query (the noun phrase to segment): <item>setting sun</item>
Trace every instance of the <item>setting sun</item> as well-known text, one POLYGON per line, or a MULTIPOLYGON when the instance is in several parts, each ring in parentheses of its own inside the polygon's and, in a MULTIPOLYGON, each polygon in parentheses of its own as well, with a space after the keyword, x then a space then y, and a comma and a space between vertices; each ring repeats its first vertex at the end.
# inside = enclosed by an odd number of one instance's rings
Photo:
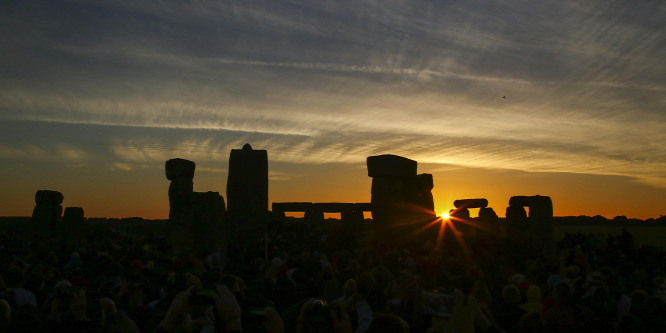
POLYGON ((439 215, 442 217, 440 218, 444 219, 448 219, 450 217, 448 213, 443 213, 439 215))

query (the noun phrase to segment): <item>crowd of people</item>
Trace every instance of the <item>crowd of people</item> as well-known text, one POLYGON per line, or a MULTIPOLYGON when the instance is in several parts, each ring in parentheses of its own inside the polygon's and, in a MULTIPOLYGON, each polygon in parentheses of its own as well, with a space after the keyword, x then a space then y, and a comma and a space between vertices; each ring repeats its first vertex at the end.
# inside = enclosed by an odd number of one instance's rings
POLYGON ((457 332, 661 332, 666 325, 666 287, 664 249, 636 245, 626 230, 620 236, 600 235, 595 233, 567 235, 557 243, 557 258, 545 258, 530 252, 529 248, 488 235, 445 238, 441 243, 431 240, 404 249, 385 244, 362 247, 348 241, 342 247, 331 227, 335 220, 315 228, 295 219, 271 223, 268 239, 255 249, 230 249, 222 258, 213 254, 181 252, 170 246, 162 234, 137 235, 111 229, 88 234, 80 239, 44 238, 9 232, 0 233, 0 332, 298 332, 372 333, 377 332, 449 333, 457 332))

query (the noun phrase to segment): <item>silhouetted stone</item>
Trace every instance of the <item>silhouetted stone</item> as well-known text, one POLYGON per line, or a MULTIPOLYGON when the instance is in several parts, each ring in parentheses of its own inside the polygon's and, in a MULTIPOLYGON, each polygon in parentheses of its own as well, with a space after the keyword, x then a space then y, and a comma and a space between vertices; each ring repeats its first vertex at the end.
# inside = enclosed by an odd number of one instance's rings
POLYGON ((281 203, 272 203, 272 212, 278 214, 280 216, 284 216, 285 212, 302 212, 312 219, 323 219, 323 213, 340 213, 342 222, 350 226, 354 226, 355 223, 362 222, 364 219, 364 211, 371 211, 372 204, 368 203, 322 203, 300 202, 285 202, 281 203))
POLYGON ((498 215, 496 213, 492 208, 488 207, 481 207, 479 213, 479 218, 488 219, 498 219, 498 215))
POLYGON ((506 216, 507 224, 506 222, 507 238, 524 242, 535 251, 547 257, 552 256, 554 252, 553 217, 553 209, 551 197, 535 195, 537 196, 515 196, 510 198, 506 216), (529 207, 529 216, 525 210, 524 207, 529 207))
POLYGON ((466 208, 470 209, 475 208, 484 208, 488 206, 488 202, 487 199, 482 198, 478 198, 476 199, 463 199, 455 200, 453 204, 454 204, 454 207, 459 208, 466 208))
POLYGON ((522 205, 515 205, 507 207, 506 212, 506 218, 507 220, 516 221, 527 221, 527 213, 525 209, 522 205))
POLYGON ((450 211, 450 215, 458 220, 467 221, 469 221, 471 217, 470 214, 469 210, 466 208, 460 208, 450 211))
POLYGON ((71 221, 75 222, 82 223, 84 219, 84 211, 82 207, 66 207, 64 211, 63 220, 71 221))
POLYGON ((167 160, 165 166, 166 178, 171 181, 168 192, 170 205, 169 220, 173 223, 186 223, 191 219, 191 215, 194 171, 196 166, 194 162, 179 158, 167 160))
POLYGON ((480 242, 483 242, 500 236, 500 231, 499 218, 492 208, 487 207, 488 203, 487 199, 479 198, 473 199, 460 199, 454 201, 455 209, 450 210, 449 214, 457 230, 465 234, 466 237, 473 238, 480 242), (478 217, 474 218, 471 217, 470 209, 474 209, 479 208, 478 217))
POLYGON ((490 237, 494 237, 495 238, 500 237, 500 230, 499 217, 493 209, 489 207, 481 207, 479 211, 478 218, 478 222, 482 229, 488 233, 490 237))
POLYGON ((416 176, 415 183, 415 191, 411 194, 412 199, 411 201, 418 206, 423 208, 428 211, 433 212, 434 216, 434 199, 431 191, 434 187, 433 178, 431 174, 420 174, 416 176))
POLYGON ((434 184, 433 177, 431 174, 424 174, 426 173, 417 175, 416 182, 417 186, 420 191, 430 191, 434 188, 434 184))
POLYGON ((416 241, 411 238, 418 229, 436 219, 434 211, 434 203, 431 191, 433 187, 432 175, 427 174, 417 175, 417 161, 394 155, 380 155, 367 157, 368 176, 372 177, 371 199, 373 223, 381 240, 395 245, 416 241))
POLYGON ((313 202, 283 202, 281 203, 272 203, 272 211, 277 212, 305 212, 313 209, 313 202))
POLYGON ((523 243, 526 242, 526 239, 529 235, 529 224, 525 208, 521 205, 515 205, 507 207, 506 212, 505 234, 507 239, 523 243))
POLYGON ((59 205, 63 203, 64 197, 61 193, 57 191, 47 190, 38 190, 35 195, 35 202, 37 205, 42 204, 48 204, 59 205))
POLYGON ((192 228, 194 235, 194 248, 198 251, 205 253, 211 253, 218 249, 226 249, 227 243, 227 235, 228 231, 225 222, 225 215, 226 211, 224 198, 217 192, 207 191, 209 192, 193 192, 193 205, 192 209, 193 213, 192 228))
POLYGON ((81 238, 84 234, 84 212, 83 208, 79 207, 65 207, 63 217, 59 229, 59 233, 61 236, 71 240, 77 240, 81 238))
POLYGON ((385 154, 386 155, 371 156, 367 158, 368 176, 372 178, 386 176, 391 177, 395 176, 399 177, 406 176, 414 176, 417 172, 417 162, 407 158, 395 155, 385 154))
POLYGON ((171 181, 169 189, 169 195, 173 195, 188 194, 193 192, 193 180, 186 178, 176 178, 171 181))
POLYGON ((35 232, 47 235, 55 235, 57 228, 58 221, 62 215, 63 209, 61 205, 65 197, 58 191, 46 190, 38 190, 35 195, 35 199, 36 205, 33 210, 31 221, 35 232))
POLYGON ((179 158, 169 159, 165 164, 166 178, 169 180, 173 180, 179 178, 193 179, 195 171, 196 166, 195 162, 179 158))
POLYGON ((229 161, 227 188, 228 219, 231 225, 231 233, 230 245, 242 247, 255 246, 260 239, 265 236, 268 219, 268 159, 266 150, 254 150, 247 144, 241 149, 232 149, 229 161))
POLYGON ((171 232, 169 236, 169 242, 178 249, 185 251, 195 251, 209 254, 214 252, 218 253, 225 250, 227 243, 227 227, 225 223, 225 200, 218 192, 193 192, 193 180, 196 164, 192 161, 179 158, 167 160, 165 166, 166 178, 171 181, 169 188, 169 200, 170 204, 169 221, 171 225, 171 232))
POLYGON ((356 211, 367 212, 371 212, 372 210, 372 204, 370 203, 355 203, 354 206, 354 210, 356 211))
POLYGON ((353 211, 354 209, 354 204, 352 203, 316 203, 315 206, 316 206, 318 210, 320 210, 325 213, 341 213, 347 211, 353 211))

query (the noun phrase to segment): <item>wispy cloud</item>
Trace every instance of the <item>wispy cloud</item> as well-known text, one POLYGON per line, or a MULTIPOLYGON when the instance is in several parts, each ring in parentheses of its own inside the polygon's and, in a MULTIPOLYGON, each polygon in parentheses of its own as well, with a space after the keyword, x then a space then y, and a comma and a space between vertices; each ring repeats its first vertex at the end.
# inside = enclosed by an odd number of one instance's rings
POLYGON ((88 153, 79 148, 65 144, 48 144, 40 143, 44 146, 40 146, 33 144, 20 144, 13 146, 0 144, 0 157, 5 159, 14 160, 45 161, 78 162, 86 160, 88 157, 88 153))
MULTIPOLYGON (((57 7, 46 1, 16 3, 0 13, 0 42, 7 51, 0 54, 0 120, 6 123, 33 122, 71 131, 41 133, 47 126, 37 126, 32 135, 0 134, 0 158, 12 160, 84 162, 100 159, 118 171, 162 165, 168 158, 181 157, 203 162, 202 170, 222 174, 230 150, 249 142, 256 148, 268 150, 271 161, 282 163, 358 163, 370 155, 390 153, 411 157, 421 162, 542 172, 562 172, 626 176, 654 186, 666 187, 665 80, 663 21, 666 5, 661 1, 641 1, 640 5, 623 1, 563 1, 546 3, 523 0, 476 2, 372 0, 344 1, 172 1, 148 2, 118 0, 110 1, 68 1, 57 7)), ((287 173, 272 176, 290 178, 287 173)))

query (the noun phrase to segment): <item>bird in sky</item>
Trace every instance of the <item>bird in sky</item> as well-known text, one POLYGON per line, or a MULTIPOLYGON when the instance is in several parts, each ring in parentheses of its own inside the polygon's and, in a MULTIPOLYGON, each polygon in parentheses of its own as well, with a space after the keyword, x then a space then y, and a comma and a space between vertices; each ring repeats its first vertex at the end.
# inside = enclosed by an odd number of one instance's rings
POLYGON ((501 97, 506 100, 507 99, 506 96, 501 97))

